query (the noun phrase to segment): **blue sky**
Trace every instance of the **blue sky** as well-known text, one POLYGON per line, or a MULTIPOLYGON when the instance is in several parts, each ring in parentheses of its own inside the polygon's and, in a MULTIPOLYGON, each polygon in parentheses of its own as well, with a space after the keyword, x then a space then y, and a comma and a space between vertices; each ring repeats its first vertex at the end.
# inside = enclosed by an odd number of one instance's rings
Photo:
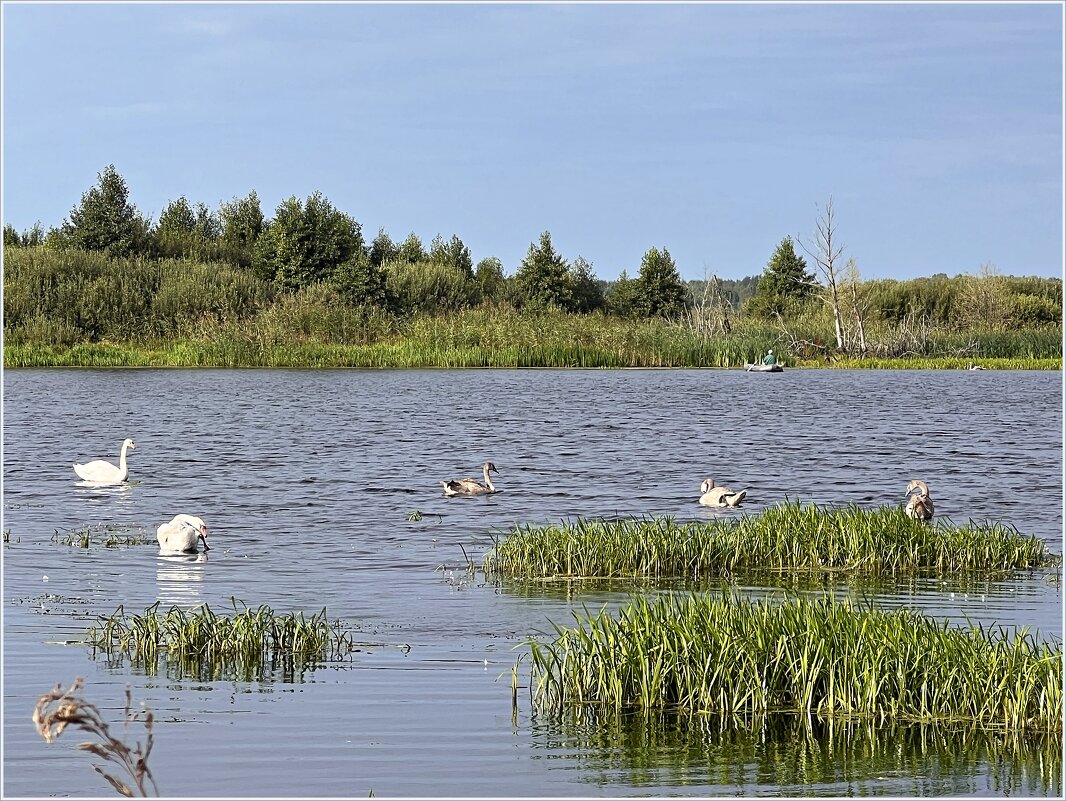
POLYGON ((865 279, 970 272, 989 262, 1008 275, 1063 274, 1063 8, 1061 4, 200 4, 3 3, 3 221, 21 229, 59 225, 110 162, 126 178, 134 205, 154 218, 179 195, 212 207, 255 189, 269 218, 281 200, 318 191, 361 223, 368 241, 383 226, 397 242, 413 231, 427 244, 437 234, 462 237, 476 260, 496 255, 511 275, 544 229, 567 260, 583 255, 602 279, 635 272, 649 247, 668 248, 684 277, 759 275, 782 237, 811 242, 819 213, 832 195, 840 240, 865 279))

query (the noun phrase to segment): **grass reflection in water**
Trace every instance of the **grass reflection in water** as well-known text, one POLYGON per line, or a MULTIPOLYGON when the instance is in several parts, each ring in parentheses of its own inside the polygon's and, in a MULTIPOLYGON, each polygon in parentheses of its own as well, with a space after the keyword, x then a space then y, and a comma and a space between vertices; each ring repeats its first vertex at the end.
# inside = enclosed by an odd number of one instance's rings
POLYGON ((653 787, 700 786, 724 795, 750 792, 756 788, 777 788, 777 794, 807 796, 976 794, 985 793, 1033 796, 1062 795, 1062 741, 1060 736, 916 724, 902 725, 852 721, 825 721, 793 715, 773 715, 747 719, 653 713, 624 713, 585 707, 554 716, 534 718, 533 743, 545 756, 569 753, 580 761, 582 777, 589 782, 653 787))

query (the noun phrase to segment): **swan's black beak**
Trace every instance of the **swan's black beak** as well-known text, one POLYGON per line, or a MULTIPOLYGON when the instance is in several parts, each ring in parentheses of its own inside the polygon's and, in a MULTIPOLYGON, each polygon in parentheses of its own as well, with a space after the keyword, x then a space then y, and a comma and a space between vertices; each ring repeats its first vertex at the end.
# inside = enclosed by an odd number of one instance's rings
POLYGON ((203 542, 204 550, 205 552, 211 550, 207 542, 205 533, 201 532, 197 537, 203 542))

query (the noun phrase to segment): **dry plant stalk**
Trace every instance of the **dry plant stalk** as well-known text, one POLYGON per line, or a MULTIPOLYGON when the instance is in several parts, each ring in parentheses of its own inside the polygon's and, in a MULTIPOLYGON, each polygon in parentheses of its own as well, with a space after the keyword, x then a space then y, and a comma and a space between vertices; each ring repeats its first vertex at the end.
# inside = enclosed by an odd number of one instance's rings
MULTIPOLYGON (((76 747, 116 764, 128 775, 140 797, 148 797, 147 786, 149 781, 156 796, 159 792, 147 764, 153 745, 153 716, 152 711, 132 712, 132 692, 127 685, 123 726, 124 732, 132 721, 142 720, 147 734, 144 746, 138 741, 133 749, 111 734, 109 726, 95 705, 75 695, 83 688, 83 677, 78 677, 67 691, 60 684, 38 699, 32 718, 38 732, 46 742, 54 742, 68 726, 72 725, 97 738, 100 742, 84 741, 76 747)), ((134 790, 123 780, 93 764, 93 769, 112 785, 115 790, 125 797, 135 797, 134 790)))

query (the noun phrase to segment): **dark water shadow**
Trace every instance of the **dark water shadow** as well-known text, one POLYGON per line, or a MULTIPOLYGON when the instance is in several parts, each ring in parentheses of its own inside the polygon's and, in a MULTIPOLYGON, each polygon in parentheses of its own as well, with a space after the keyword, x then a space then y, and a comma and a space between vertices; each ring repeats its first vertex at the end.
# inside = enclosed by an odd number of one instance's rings
POLYGON ((701 787, 722 795, 761 794, 806 796, 990 794, 1028 796, 1062 796, 1062 734, 998 732, 924 725, 875 725, 871 722, 828 722, 782 715, 745 721, 718 717, 600 713, 594 710, 571 711, 554 718, 535 718, 531 727, 534 758, 561 760, 561 767, 579 768, 582 782, 654 788, 701 787))

